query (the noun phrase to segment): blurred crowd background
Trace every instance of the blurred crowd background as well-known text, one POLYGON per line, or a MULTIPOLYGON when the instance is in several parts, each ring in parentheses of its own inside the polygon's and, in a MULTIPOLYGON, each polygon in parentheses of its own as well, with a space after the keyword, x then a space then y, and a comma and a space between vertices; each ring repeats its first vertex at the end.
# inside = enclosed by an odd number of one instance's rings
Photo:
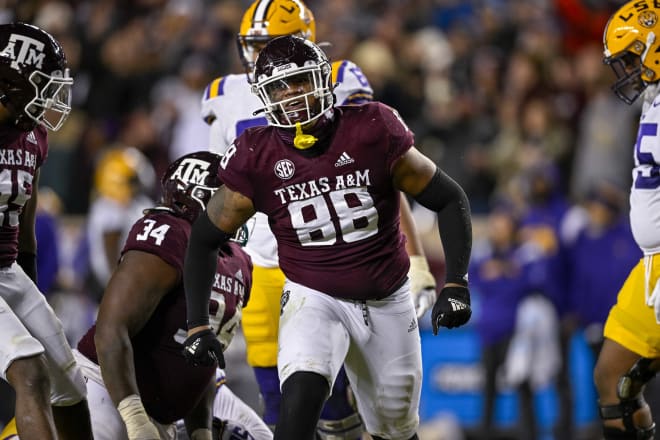
MULTIPOLYGON (((533 439, 598 439, 596 403, 590 372, 601 343, 602 325, 628 272, 641 256, 629 231, 627 210, 636 128, 640 107, 622 104, 609 89, 615 76, 602 62, 602 33, 608 18, 623 0, 306 0, 316 19, 317 37, 333 60, 348 58, 358 64, 373 86, 375 98, 396 108, 415 134, 417 146, 463 186, 470 199, 476 227, 471 277, 475 313, 468 327, 431 337, 427 320, 421 322, 425 371, 422 405, 423 439, 500 438, 533 439)), ((121 241, 121 233, 140 211, 158 198, 157 178, 171 160, 187 152, 206 148, 209 130, 199 116, 202 91, 214 77, 242 71, 234 38, 249 0, 0 0, 0 22, 28 21, 50 32, 63 44, 74 78, 74 109, 63 129, 50 135, 49 157, 42 171, 39 228, 39 284, 65 322, 73 344, 91 322, 121 241)), ((434 273, 442 280, 443 259, 433 217, 420 206, 412 206, 434 273)), ((249 368, 242 362, 240 339, 228 373, 234 376, 235 391, 256 408, 259 404, 249 368)), ((0 393, 0 423, 11 409, 11 391, 0 393)))

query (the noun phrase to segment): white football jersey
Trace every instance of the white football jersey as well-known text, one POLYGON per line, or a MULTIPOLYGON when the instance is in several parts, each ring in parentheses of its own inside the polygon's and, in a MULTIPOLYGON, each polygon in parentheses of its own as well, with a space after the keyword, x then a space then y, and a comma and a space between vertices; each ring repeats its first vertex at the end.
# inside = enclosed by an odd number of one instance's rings
POLYGON ((660 253, 660 101, 660 87, 652 84, 644 93, 644 100, 634 152, 635 165, 632 175, 632 185, 630 195, 630 217, 633 236, 645 255, 660 253))
MULTIPOLYGON (((201 116, 210 126, 209 150, 223 155, 236 137, 249 127, 266 125, 268 121, 263 113, 253 114, 264 106, 257 96, 253 94, 246 74, 232 74, 214 79, 207 87, 202 98, 201 116)), ((334 91, 337 100, 336 105, 356 104, 372 100, 373 91, 368 81, 358 66, 351 61, 341 60, 332 63, 332 82, 337 85, 334 91)), ((268 225, 267 215, 258 213, 248 221, 249 237, 245 250, 251 257, 255 265, 263 267, 278 267, 277 243, 268 225)))

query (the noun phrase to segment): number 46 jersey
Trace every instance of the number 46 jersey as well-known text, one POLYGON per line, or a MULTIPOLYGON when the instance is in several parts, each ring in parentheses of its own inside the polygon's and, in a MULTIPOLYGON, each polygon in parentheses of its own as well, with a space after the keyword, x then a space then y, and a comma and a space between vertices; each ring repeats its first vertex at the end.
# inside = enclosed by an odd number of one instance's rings
MULTIPOLYGON (((214 80, 207 87, 203 95, 201 116, 210 126, 209 150, 223 155, 233 141, 248 127, 268 125, 268 120, 261 114, 254 115, 254 112, 262 108, 264 104, 251 91, 251 87, 246 74, 231 74, 214 80)), ((372 100, 373 90, 359 67, 352 62, 347 60, 332 62, 332 83, 337 85, 334 92, 337 99, 336 105, 359 104, 372 100)), ((276 242, 268 226, 266 217, 258 212, 248 223, 249 237, 245 250, 252 258, 254 264, 263 267, 278 267, 278 259, 276 242)))

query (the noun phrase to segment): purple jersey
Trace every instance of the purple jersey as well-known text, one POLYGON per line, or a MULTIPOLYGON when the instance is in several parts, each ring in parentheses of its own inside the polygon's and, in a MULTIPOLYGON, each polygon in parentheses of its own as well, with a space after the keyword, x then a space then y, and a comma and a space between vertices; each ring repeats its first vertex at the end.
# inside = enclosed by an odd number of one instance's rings
POLYGON ((31 132, 20 131, 13 127, 4 126, 0 131, 0 267, 10 266, 16 259, 18 252, 18 244, 19 216, 26 202, 31 196, 33 189, 32 184, 36 170, 41 166, 46 159, 48 149, 47 142, 47 131, 43 126, 38 126, 31 132))
POLYGON ((221 177, 227 186, 251 199, 256 209, 268 215, 271 229, 277 240, 280 266, 288 279, 336 297, 351 299, 370 299, 387 297, 405 280, 409 266, 409 259, 405 251, 405 239, 399 229, 399 193, 392 183, 392 166, 414 143, 413 134, 393 109, 383 104, 374 102, 358 106, 336 107, 335 112, 335 134, 323 154, 312 155, 295 149, 280 129, 271 126, 251 128, 245 131, 226 152, 222 162, 221 177))
MULTIPOLYGON (((193 367, 187 364, 182 354, 182 343, 186 338, 186 306, 183 285, 181 280, 169 293, 165 295, 144 327, 132 339, 137 382, 141 398, 148 414, 161 423, 170 423, 182 418, 194 407, 204 390, 215 373, 215 367, 193 367)), ((122 253, 135 250, 156 255, 177 269, 182 280, 184 258, 191 227, 188 222, 165 211, 152 211, 135 223, 130 232, 122 253)), ((236 311, 237 304, 246 302, 252 280, 251 276, 252 266, 249 256, 236 243, 230 243, 228 248, 219 259, 209 309, 211 321, 215 318, 224 322, 230 319, 236 311), (222 317, 216 316, 220 310, 224 310, 222 317)), ((95 325, 83 337, 78 345, 79 351, 98 364, 94 341, 95 325)))

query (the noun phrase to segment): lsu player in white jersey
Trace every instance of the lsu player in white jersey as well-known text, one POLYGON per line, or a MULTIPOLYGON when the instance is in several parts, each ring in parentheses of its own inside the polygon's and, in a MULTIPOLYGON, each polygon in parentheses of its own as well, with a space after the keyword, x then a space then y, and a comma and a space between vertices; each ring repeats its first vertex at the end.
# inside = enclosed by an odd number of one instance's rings
POLYGON ((604 62, 614 69, 617 78, 612 88, 619 98, 630 105, 641 96, 642 110, 633 152, 635 163, 630 194, 630 216, 633 235, 644 255, 642 260, 633 268, 619 293, 616 304, 612 307, 604 329, 605 339, 594 372, 605 439, 654 439, 655 426, 651 411, 642 394, 648 381, 652 379, 660 368, 660 260, 660 130, 660 6, 656 0, 634 0, 625 4, 611 16, 604 33, 604 62))
MULTIPOLYGON (((244 13, 237 39, 239 54, 246 72, 218 77, 207 86, 202 99, 202 117, 210 126, 210 151, 222 154, 247 127, 267 125, 265 114, 258 112, 264 106, 257 96, 251 92, 252 73, 257 55, 267 42, 278 36, 293 35, 316 41, 316 23, 311 10, 300 0, 256 0, 244 13)), ((264 404, 263 418, 268 425, 275 426, 278 417, 280 400, 280 385, 277 370, 277 342, 280 308, 280 299, 286 277, 279 268, 276 241, 268 225, 267 216, 258 212, 248 223, 249 239, 245 249, 253 260, 253 285, 250 302, 243 311, 242 325, 246 340, 248 364, 253 367, 264 404)), ((420 240, 417 236, 407 200, 402 195, 401 223, 402 229, 408 240, 406 246, 411 262, 410 276, 413 295, 419 317, 435 302, 435 279, 429 269, 420 240)), ((359 416, 348 401, 348 381, 341 373, 321 416, 318 431, 320 438, 355 439, 361 436, 362 428, 359 416)), ((349 60, 340 60, 332 62, 332 79, 337 105, 359 104, 373 100, 373 90, 358 66, 349 60)))

